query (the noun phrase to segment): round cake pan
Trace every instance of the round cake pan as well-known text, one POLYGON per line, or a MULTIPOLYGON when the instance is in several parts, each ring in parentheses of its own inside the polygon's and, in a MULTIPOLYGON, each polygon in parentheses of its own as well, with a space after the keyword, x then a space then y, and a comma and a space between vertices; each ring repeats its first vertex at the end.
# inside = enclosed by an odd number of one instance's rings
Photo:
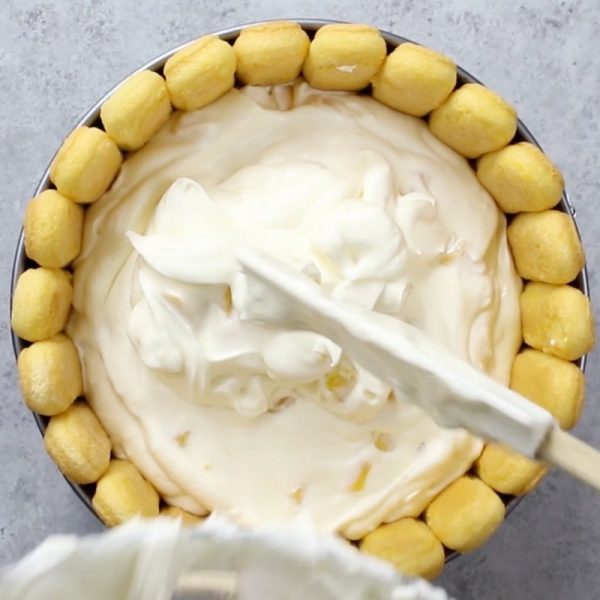
MULTIPOLYGON (((12 300, 17 279, 23 271, 33 265, 25 255, 23 230, 21 230, 17 245, 12 271, 10 297, 10 309, 12 313, 12 300)), ((100 108, 103 103, 122 82, 119 82, 88 111, 75 126, 96 126, 103 128, 100 119, 100 108)), ((142 66, 137 71, 148 69, 161 73, 167 59, 189 43, 188 42, 174 48, 142 66)), ((94 487, 76 484, 67 479, 67 481, 77 495, 92 513, 97 516, 91 502, 94 487)), ((311 38, 321 26, 338 21, 310 19, 292 19, 300 24, 311 38)), ((243 29, 257 23, 251 23, 214 32, 214 34, 231 43, 235 40, 243 29)), ((537 141, 527 127, 519 120, 514 141, 526 141, 540 147, 537 141)), ((573 221, 579 235, 575 217, 576 212, 565 190, 557 209, 568 214, 573 221)), ((390 50, 407 41, 412 41, 407 38, 382 30, 381 34, 385 40, 390 50)), ((572 284, 589 297, 589 288, 587 270, 585 267, 572 284)), ((45 190, 53 187, 49 177, 49 164, 33 194, 35 196, 45 190)), ((482 83, 459 65, 458 70, 458 85, 469 83, 482 83)), ((11 329, 12 342, 16 359, 22 349, 30 344, 16 335, 11 329)), ((33 412, 33 416, 42 435, 47 427, 48 418, 33 412)), ((507 512, 512 511, 522 498, 508 496, 503 498, 507 506, 507 512)), ((586 355, 575 362, 585 372, 586 355)), ((450 552, 447 556, 447 560, 454 558, 458 553, 450 552)))

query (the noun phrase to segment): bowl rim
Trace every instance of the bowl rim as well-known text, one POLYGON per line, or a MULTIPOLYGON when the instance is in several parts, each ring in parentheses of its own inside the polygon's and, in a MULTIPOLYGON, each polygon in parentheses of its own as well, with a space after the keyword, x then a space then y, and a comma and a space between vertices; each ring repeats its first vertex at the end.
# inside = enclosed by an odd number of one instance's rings
MULTIPOLYGON (((82 126, 93 126, 99 122, 101 106, 127 78, 140 71, 151 70, 161 73, 165 63, 171 56, 204 35, 215 35, 228 42, 232 42, 238 37, 242 30, 252 26, 275 21, 289 21, 296 22, 311 36, 322 26, 330 24, 347 23, 346 21, 323 19, 288 18, 254 21, 208 33, 201 34, 164 52, 132 71, 111 88, 88 110, 81 116, 69 131, 82 126)), ((27 267, 29 260, 25 254, 24 231, 21 227, 13 260, 10 285, 9 310, 9 325, 11 320, 14 291, 19 276, 27 267)), ((99 521, 100 520, 91 502, 91 485, 76 484, 63 475, 68 484, 83 503, 99 521)), ((555 208, 569 215, 581 241, 581 235, 576 218, 576 211, 565 188, 559 203, 555 208)), ((518 118, 515 139, 528 142, 543 150, 535 137, 524 123, 518 118)), ((417 43, 406 37, 378 28, 389 49, 394 48, 405 42, 417 43)), ((59 150, 56 150, 36 187, 32 197, 39 195, 43 191, 53 187, 49 177, 51 164, 59 150)), ((590 299, 589 281, 586 263, 572 284, 590 299)), ((457 84, 482 83, 468 71, 457 64, 457 84)), ((10 330, 14 355, 16 361, 20 352, 29 344, 17 336, 11 326, 10 330)), ((512 512, 525 496, 503 497, 507 515, 512 512)), ((31 411, 42 437, 45 431, 49 418, 31 411)), ((575 362, 584 373, 587 365, 587 353, 575 362)), ((460 555, 453 551, 447 551, 446 563, 460 555)))

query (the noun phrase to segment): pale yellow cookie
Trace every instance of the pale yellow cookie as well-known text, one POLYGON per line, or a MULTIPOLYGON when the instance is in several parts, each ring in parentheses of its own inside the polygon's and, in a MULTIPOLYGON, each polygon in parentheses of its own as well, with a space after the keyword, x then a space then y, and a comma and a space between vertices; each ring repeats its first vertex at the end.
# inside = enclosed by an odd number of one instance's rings
POLYGON ((310 85, 316 89, 355 91, 365 88, 383 64, 386 56, 386 45, 378 30, 372 26, 357 24, 333 24, 324 26, 319 29, 310 45, 307 57, 304 63, 303 74, 310 85))
POLYGON ((517 271, 522 278, 554 284, 565 284, 573 281, 584 265, 585 260, 583 248, 572 220, 567 214, 553 210, 534 213, 524 213, 517 215, 507 229, 508 240, 517 271))
POLYGON ((146 70, 137 73, 128 78, 111 96, 102 106, 100 114, 105 130, 121 149, 132 151, 139 148, 149 141, 152 137, 168 119, 172 109, 165 81, 158 73, 146 70))
POLYGON ((382 68, 373 79, 373 96, 379 101, 396 110, 416 116, 423 116, 441 105, 450 94, 456 85, 457 71, 455 63, 444 55, 422 46, 408 42, 400 45, 387 57, 382 68))
POLYGON ((595 328, 593 316, 588 298, 576 288, 565 285, 557 286, 545 283, 531 282, 525 286, 520 299, 523 338, 527 344, 539 350, 569 361, 575 360, 591 350, 595 340, 595 328))
POLYGON ((443 546, 424 522, 411 518, 404 518, 395 522, 382 525, 366 535, 360 543, 360 549, 364 552, 390 562, 401 572, 410 576, 416 576, 428 579, 434 579, 443 571, 445 557, 443 546))
POLYGON ((122 156, 116 144, 106 132, 94 127, 81 126, 74 130, 67 138, 61 147, 52 163, 50 171, 50 178, 60 193, 71 200, 78 203, 87 204, 95 201, 108 189, 120 168, 122 161, 122 156))
POLYGON ((201 523, 205 520, 198 516, 188 512, 178 507, 172 506, 168 506, 160 509, 160 516, 168 517, 170 518, 181 519, 182 524, 185 526, 194 526, 201 523))
POLYGON ((70 310, 73 292, 70 275, 66 272, 58 269, 37 268, 27 270, 21 274, 17 282, 13 300, 11 324, 14 331, 18 336, 28 341, 40 341, 51 337, 64 329, 70 310))
POLYGON ((463 476, 451 484, 436 497, 428 506, 425 512, 425 519, 435 536, 447 547, 462 552, 469 552, 479 547, 493 534, 504 519, 505 507, 501 499, 491 488, 478 478, 467 476, 463 476))
POLYGON ((63 335, 58 335, 48 340, 37 342, 21 351, 18 358, 18 369, 21 389, 25 403, 30 409, 43 415, 50 416, 60 413, 67 409, 77 397, 82 394, 83 388, 80 362, 76 348, 69 338, 63 335))
POLYGON ((563 176, 546 155, 536 146, 527 142, 520 142, 483 156, 477 161, 477 178, 493 197, 502 211, 506 213, 531 212, 546 210, 555 207, 560 200, 564 186, 563 176))
POLYGON ((98 515, 107 526, 116 526, 136 515, 144 517, 154 517, 159 515, 159 497, 153 486, 145 479, 130 461, 114 459, 110 461, 110 465, 97 484, 95 493, 92 499, 92 504, 98 515))
POLYGON ((232 88, 234 84, 234 76, 236 68, 236 55, 231 45, 217 37, 211 35, 200 38, 173 55, 167 61, 164 68, 165 78, 171 101, 176 108, 183 110, 196 110, 216 100, 232 88))
POLYGON ((111 445, 108 437, 91 408, 84 401, 77 401, 64 412, 54 416, 50 420, 44 436, 46 450, 63 473, 72 481, 79 484, 85 484, 92 483, 98 480, 108 467, 110 459, 111 445))
POLYGON ((547 471, 545 466, 501 445, 493 443, 488 443, 475 464, 477 475, 489 486, 500 493, 518 496, 528 493, 540 482, 547 471))
POLYGON ((55 190, 46 190, 29 202, 26 209, 24 224, 25 248, 27 256, 43 267, 58 268, 65 266, 78 256, 80 250, 84 215, 83 208, 73 203, 55 190))
POLYGON ((585 377, 582 371, 574 364, 533 349, 527 349, 516 356, 512 368, 510 388, 548 410, 557 420, 562 429, 570 429, 575 426, 580 417, 583 406, 585 390, 585 377))
POLYGON ((485 153, 500 149, 508 144, 514 136, 517 128, 517 113, 506 101, 483 85, 468 83, 454 91, 444 103, 432 112, 429 118, 429 127, 433 134, 444 143, 467 158, 476 158, 485 153))
POLYGON ((261 24, 243 29, 233 46, 237 59, 237 76, 243 84, 266 86, 286 83, 295 80, 299 75, 310 44, 309 37, 297 22, 278 21, 261 24))

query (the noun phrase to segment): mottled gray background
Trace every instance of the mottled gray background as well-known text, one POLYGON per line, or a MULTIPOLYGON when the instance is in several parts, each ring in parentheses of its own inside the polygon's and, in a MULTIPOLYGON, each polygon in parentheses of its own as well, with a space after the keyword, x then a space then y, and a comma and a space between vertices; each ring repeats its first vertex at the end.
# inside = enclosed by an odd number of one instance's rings
MULTIPOLYGON (((42 449, 41 438, 18 393, 8 326, 8 290, 12 258, 25 203, 58 145, 84 111, 121 78, 155 56, 184 41, 209 31, 255 20, 283 17, 316 17, 369 22, 445 52, 517 106, 520 116, 563 171, 576 208, 587 252, 593 296, 599 298, 600 217, 597 208, 600 185, 600 143, 597 110, 600 93, 600 3, 596 0, 568 1, 446 0, 442 1, 334 0, 241 0, 237 2, 201 0, 140 1, 130 0, 92 0, 70 1, 0 0, 0 278, 2 282, 0 332, 1 395, 0 416, 0 565, 21 555, 51 533, 100 531, 100 525, 74 495, 42 449)), ((528 497, 485 547, 450 564, 439 582, 460 599, 592 599, 600 597, 600 496, 562 474, 553 473, 535 493, 528 497)), ((589 362, 588 405, 576 433, 600 447, 600 375, 595 354, 589 362)))

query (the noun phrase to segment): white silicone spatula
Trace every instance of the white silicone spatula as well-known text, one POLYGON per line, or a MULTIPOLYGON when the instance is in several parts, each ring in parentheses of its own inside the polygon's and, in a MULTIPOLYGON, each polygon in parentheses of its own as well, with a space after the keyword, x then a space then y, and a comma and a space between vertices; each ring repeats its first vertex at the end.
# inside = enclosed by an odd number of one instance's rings
POLYGON ((462 427, 483 438, 502 442, 522 453, 560 467, 600 490, 600 452, 560 429, 550 413, 502 385, 455 356, 417 329, 397 319, 334 300, 309 278, 286 267, 283 263, 246 248, 237 256, 243 272, 237 292, 242 298, 243 311, 242 317, 311 330, 329 338, 340 346, 349 357, 394 388, 403 392, 402 396, 425 410, 443 427, 462 427))

